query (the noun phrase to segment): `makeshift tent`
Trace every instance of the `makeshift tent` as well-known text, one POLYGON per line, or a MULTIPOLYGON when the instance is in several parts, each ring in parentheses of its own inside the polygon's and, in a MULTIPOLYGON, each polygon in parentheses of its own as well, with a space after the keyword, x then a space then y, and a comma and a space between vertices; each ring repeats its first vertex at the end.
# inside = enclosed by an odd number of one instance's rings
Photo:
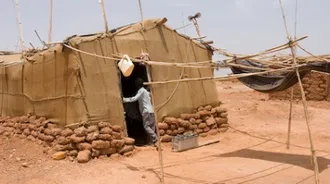
MULTIPOLYGON (((92 122, 107 121, 125 127, 125 118, 122 97, 120 73, 115 60, 103 59, 72 50, 63 44, 58 44, 45 50, 34 52, 29 52, 24 55, 24 64, 1 68, 1 99, 1 116, 12 116, 30 113, 51 118, 53 122, 63 126, 83 122, 92 122)), ((106 34, 103 33, 70 37, 63 42, 84 52, 111 57, 120 56, 126 54, 131 57, 138 57, 142 51, 147 52, 153 61, 171 62, 195 62, 211 60, 212 52, 206 45, 178 33, 164 24, 167 19, 151 19, 143 21, 144 31, 140 23, 132 24, 113 30, 106 34)), ((173 97, 162 108, 158 109, 159 120, 165 116, 175 116, 185 112, 190 112, 201 105, 214 104, 218 101, 214 81, 196 81, 192 82, 181 82, 173 97)), ((175 67, 151 66, 151 78, 155 81, 161 81, 179 79, 183 69, 175 67)), ((155 86, 153 92, 156 106, 166 101, 175 89, 176 83, 170 84, 155 86)), ((185 68, 183 76, 191 78, 213 76, 213 70, 209 68, 198 69, 194 68, 185 68)))
MULTIPOLYGON (((238 80, 248 87, 260 92, 269 93, 281 91, 285 90, 298 83, 298 79, 295 71, 290 71, 286 72, 280 72, 268 74, 245 77, 239 78, 238 80)), ((317 63, 314 62, 307 65, 299 68, 300 77, 302 78, 312 70, 323 72, 330 73, 330 63, 321 62, 317 63)), ((231 71, 235 74, 254 73, 259 71, 255 69, 238 68, 240 67, 231 66, 231 71)), ((235 62, 244 66, 251 67, 262 68, 266 68, 262 64, 254 62, 247 60, 243 60, 235 62)))

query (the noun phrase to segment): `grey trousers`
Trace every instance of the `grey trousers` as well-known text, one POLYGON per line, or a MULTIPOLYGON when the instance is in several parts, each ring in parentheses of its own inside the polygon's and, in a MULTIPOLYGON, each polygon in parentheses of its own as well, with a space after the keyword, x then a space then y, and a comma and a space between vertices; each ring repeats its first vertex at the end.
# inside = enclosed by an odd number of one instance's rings
POLYGON ((156 124, 154 113, 146 113, 142 115, 143 119, 143 125, 146 132, 150 138, 153 143, 155 143, 157 140, 156 127, 155 122, 156 124))

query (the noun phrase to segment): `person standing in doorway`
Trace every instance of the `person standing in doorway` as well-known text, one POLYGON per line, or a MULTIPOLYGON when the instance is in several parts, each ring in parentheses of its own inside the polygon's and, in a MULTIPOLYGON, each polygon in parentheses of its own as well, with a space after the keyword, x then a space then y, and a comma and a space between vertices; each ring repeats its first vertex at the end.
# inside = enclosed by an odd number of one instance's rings
POLYGON ((142 116, 143 122, 143 126, 146 132, 150 138, 152 142, 155 146, 158 139, 156 132, 156 128, 154 112, 151 102, 150 94, 143 86, 143 79, 139 78, 138 77, 135 81, 136 88, 138 89, 137 93, 134 97, 128 98, 123 98, 123 102, 125 103, 134 102, 138 101, 139 106, 139 110, 142 116))

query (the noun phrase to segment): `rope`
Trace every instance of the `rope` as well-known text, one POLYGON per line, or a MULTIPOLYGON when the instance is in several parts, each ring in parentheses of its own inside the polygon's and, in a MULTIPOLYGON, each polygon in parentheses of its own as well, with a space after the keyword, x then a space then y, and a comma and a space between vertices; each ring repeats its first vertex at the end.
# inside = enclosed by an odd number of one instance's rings
MULTIPOLYGON (((157 112, 169 102, 172 98, 176 92, 180 83, 180 81, 178 82, 177 83, 174 89, 171 94, 166 101, 159 105, 155 107, 157 110, 157 112)), ((189 44, 190 42, 187 43, 186 55, 184 63, 185 62, 186 64, 188 57, 189 54, 188 53, 190 47, 189 44)), ((179 78, 182 79, 183 77, 184 71, 184 67, 182 70, 179 78)))

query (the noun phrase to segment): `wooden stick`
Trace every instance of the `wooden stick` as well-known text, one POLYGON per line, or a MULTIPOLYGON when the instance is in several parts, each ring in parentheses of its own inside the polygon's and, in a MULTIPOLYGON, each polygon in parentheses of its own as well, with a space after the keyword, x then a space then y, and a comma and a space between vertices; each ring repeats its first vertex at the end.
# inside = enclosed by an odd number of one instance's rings
POLYGON ((99 0, 100 3, 102 8, 102 13, 104 21, 105 31, 107 34, 109 31, 108 24, 106 15, 105 10, 104 4, 104 0, 99 0))
MULTIPOLYGON (((158 123, 157 124, 158 120, 157 111, 154 111, 155 118, 155 122, 156 126, 158 140, 157 143, 158 148, 159 160, 161 176, 161 183, 165 184, 164 183, 164 172, 163 159, 161 143, 159 130, 158 123)), ((152 82, 150 67, 151 66, 146 66, 148 81, 152 82)), ((155 99, 153 95, 153 88, 151 85, 150 90, 151 98, 153 107, 155 107, 155 99)))
POLYGON ((49 26, 48 39, 48 43, 51 43, 52 39, 52 19, 53 5, 53 0, 50 0, 50 11, 49 22, 49 26))
POLYGON ((330 61, 325 59, 321 57, 319 57, 313 54, 302 47, 298 44, 297 45, 298 47, 305 52, 313 57, 317 59, 319 59, 326 62, 330 62, 330 61))
POLYGON ((143 11, 142 7, 141 0, 138 0, 139 5, 140 13, 141 20, 142 30, 145 30, 144 25, 143 11))
POLYGON ((172 83, 179 82, 197 81, 210 80, 214 80, 221 81, 234 79, 239 78, 252 76, 266 74, 272 73, 281 72, 291 71, 292 69, 302 67, 307 65, 302 64, 295 67, 289 67, 278 69, 271 69, 267 71, 251 73, 237 74, 227 76, 211 77, 193 78, 189 78, 178 80, 161 81, 155 82, 148 82, 143 84, 148 85, 155 85, 172 83))
MULTIPOLYGON (((308 111, 305 94, 301 80, 301 79, 298 68, 295 69, 298 80, 299 86, 300 86, 301 94, 303 100, 303 104, 306 121, 308 132, 309 136, 311 153, 313 158, 314 171, 315 181, 316 184, 319 184, 319 175, 318 177, 319 172, 318 168, 318 164, 314 148, 312 136, 311 137, 310 123, 308 111)), ((285 27, 287 31, 287 36, 290 41, 291 41, 291 38, 287 28, 282 2, 283 1, 279 0, 285 25, 285 27)), ((290 48, 295 66, 296 66, 296 62, 295 51, 292 45, 290 45, 290 48)))
POLYGON ((21 49, 22 52, 25 48, 24 46, 23 31, 21 19, 20 13, 19 0, 13 0, 13 2, 15 6, 17 15, 16 20, 17 18, 17 24, 19 32, 19 37, 21 49))
POLYGON ((316 155, 316 152, 314 148, 312 134, 311 136, 310 122, 308 110, 307 106, 305 93, 303 88, 299 72, 296 69, 296 73, 298 77, 298 80, 300 88, 303 101, 303 104, 306 121, 308 132, 310 144, 311 154, 312 154, 314 170, 315 182, 317 184, 319 184, 319 176, 318 163, 316 155))
POLYGON ((290 144, 291 128, 292 112, 293 99, 294 91, 294 87, 291 87, 291 89, 290 94, 291 94, 290 98, 290 102, 289 115, 288 129, 287 142, 287 149, 290 149, 290 144))

